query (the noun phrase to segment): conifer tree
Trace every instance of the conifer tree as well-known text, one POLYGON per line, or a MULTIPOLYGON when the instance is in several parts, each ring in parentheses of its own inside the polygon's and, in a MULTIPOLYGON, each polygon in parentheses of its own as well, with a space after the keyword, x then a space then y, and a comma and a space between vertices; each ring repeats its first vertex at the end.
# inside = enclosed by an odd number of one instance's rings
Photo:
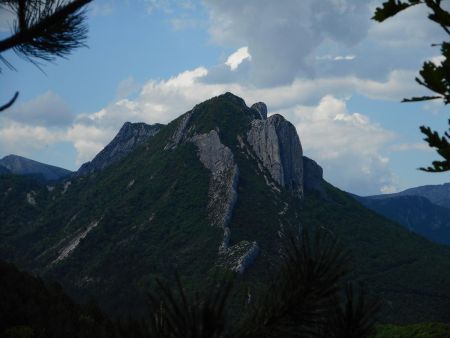
MULTIPOLYGON (((450 103, 450 41, 444 41, 433 44, 432 46, 440 46, 442 59, 443 61, 439 64, 429 61, 424 62, 422 68, 419 72, 420 76, 415 78, 416 82, 433 92, 436 95, 428 95, 404 99, 403 102, 413 102, 440 99, 446 105, 450 103)), ((450 13, 443 8, 444 1, 440 0, 388 0, 382 4, 382 6, 377 8, 372 19, 379 22, 382 22, 411 7, 419 5, 425 5, 430 11, 428 18, 437 24, 450 36, 450 13)), ((449 132, 445 132, 442 136, 437 132, 426 126, 421 126, 420 130, 426 136, 424 140, 444 159, 433 161, 431 166, 419 169, 429 172, 442 172, 450 170, 450 136, 449 132)))

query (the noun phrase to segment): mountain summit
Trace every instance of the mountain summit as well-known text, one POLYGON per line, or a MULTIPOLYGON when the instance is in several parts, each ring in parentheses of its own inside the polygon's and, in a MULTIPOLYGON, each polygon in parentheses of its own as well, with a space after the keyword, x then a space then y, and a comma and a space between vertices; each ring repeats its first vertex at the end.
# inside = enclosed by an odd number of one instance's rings
POLYGON ((294 126, 280 115, 270 115, 266 105, 260 102, 248 107, 242 99, 229 92, 200 103, 155 133, 147 132, 151 126, 125 125, 113 141, 96 158, 93 173, 73 177, 53 188, 32 186, 26 182, 0 175, 0 257, 16 263, 21 267, 42 274, 44 278, 59 281, 76 298, 82 300, 94 297, 108 311, 118 315, 145 311, 144 294, 155 286, 155 277, 171 279, 176 270, 189 289, 198 289, 207 284, 209 276, 228 270, 237 273, 237 292, 233 299, 237 317, 249 294, 266 283, 279 264, 280 235, 284 230, 311 227, 322 227, 341 241, 343 247, 349 250, 354 258, 354 278, 367 284, 371 293, 386 302, 382 315, 385 320, 400 322, 431 320, 445 320, 445 314, 450 312, 450 250, 434 244, 365 208, 351 197, 323 180, 321 167, 311 159, 303 156, 301 142, 294 126))

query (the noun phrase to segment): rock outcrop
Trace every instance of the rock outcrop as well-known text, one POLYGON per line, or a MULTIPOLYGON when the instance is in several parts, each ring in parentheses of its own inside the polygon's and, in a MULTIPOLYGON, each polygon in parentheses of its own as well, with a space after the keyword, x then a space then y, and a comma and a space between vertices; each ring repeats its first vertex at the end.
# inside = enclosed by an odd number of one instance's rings
POLYGON ((237 189, 239 174, 238 166, 236 165, 232 151, 227 147, 221 143, 217 130, 213 130, 208 133, 194 136, 191 141, 197 146, 199 159, 205 167, 211 171, 211 177, 209 185, 208 208, 208 212, 211 224, 217 226, 224 228, 224 239, 220 250, 225 250, 228 246, 230 238, 230 231, 228 228, 228 224, 231 218, 232 212, 237 199, 237 189))
POLYGON ((256 110, 254 111, 258 112, 258 113, 262 120, 266 120, 267 118, 267 107, 265 103, 261 102, 257 102, 251 106, 251 109, 256 110))
POLYGON ((146 141, 151 137, 157 134, 164 125, 158 124, 149 125, 145 123, 134 123, 126 122, 111 142, 99 153, 95 157, 92 161, 83 164, 75 174, 75 176, 86 176, 98 171, 100 171, 123 158, 124 157, 139 145, 146 141))
POLYGON ((257 242, 252 240, 252 242, 244 240, 237 243, 230 247, 225 251, 221 253, 223 254, 219 257, 218 264, 220 266, 225 267, 240 274, 242 274, 255 263, 255 261, 259 255, 261 250, 257 242))
POLYGON ((290 191, 295 195, 300 197, 303 196, 303 160, 301 143, 294 126, 280 115, 271 115, 267 120, 253 120, 252 126, 247 135, 247 140, 260 161, 270 174, 273 180, 283 187, 290 191))
POLYGON ((260 249, 257 243, 258 242, 252 242, 249 247, 248 249, 239 259, 236 266, 232 269, 235 271, 241 274, 243 274, 254 262, 260 253, 260 249))
POLYGON ((183 116, 181 118, 176 129, 171 138, 164 148, 164 150, 173 149, 179 144, 187 140, 188 126, 191 118, 195 110, 195 106, 194 108, 183 116))
POLYGON ((83 230, 78 233, 71 239, 69 241, 64 247, 60 249, 58 256, 52 263, 52 264, 57 263, 62 260, 66 258, 76 249, 80 242, 82 240, 87 236, 90 231, 96 227, 99 223, 99 221, 95 221, 91 223, 83 230))

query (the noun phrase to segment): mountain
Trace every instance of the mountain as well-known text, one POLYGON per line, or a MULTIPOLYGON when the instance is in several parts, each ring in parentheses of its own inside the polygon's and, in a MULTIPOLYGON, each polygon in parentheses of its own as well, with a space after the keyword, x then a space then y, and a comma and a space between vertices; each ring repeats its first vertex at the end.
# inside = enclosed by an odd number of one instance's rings
POLYGON ((9 174, 11 174, 10 170, 9 170, 5 167, 0 165, 0 175, 9 174))
POLYGON ((0 160, 0 167, 4 167, 11 173, 17 175, 21 175, 32 176, 45 181, 57 181, 69 176, 71 173, 71 171, 65 169, 50 165, 42 163, 16 155, 8 155, 1 159, 0 160))
POLYGON ((367 207, 392 220, 401 224, 411 231, 419 234, 435 242, 450 245, 450 209, 441 206, 433 203, 428 199, 422 196, 395 194, 388 197, 356 197, 360 202, 367 207))
POLYGON ((372 199, 382 199, 401 196, 419 196, 423 197, 427 199, 434 204, 445 207, 450 209, 450 183, 447 183, 439 185, 429 185, 412 188, 397 193, 380 195, 368 196, 372 199))
POLYGON ((13 262, 23 269, 38 273, 46 280, 58 280, 77 301, 94 297, 105 310, 115 315, 136 314, 145 311, 145 293, 155 287, 155 278, 173 279, 174 271, 178 272, 188 291, 202 289, 216 274, 226 270, 233 270, 237 277, 230 311, 237 321, 249 294, 255 294, 273 275, 279 263, 280 232, 289 229, 321 227, 340 240, 342 247, 350 251, 353 258, 351 279, 365 283, 371 294, 382 301, 381 321, 400 323, 428 321, 447 321, 450 310, 450 248, 435 244, 366 208, 351 197, 323 180, 321 166, 303 155, 301 143, 294 126, 279 115, 267 116, 267 107, 262 103, 248 107, 242 99, 228 92, 203 102, 160 129, 158 133, 135 145, 127 155, 91 175, 72 177, 51 189, 22 177, 0 176, 0 258, 13 262))
POLYGON ((110 165, 116 162, 125 156, 137 146, 146 141, 151 137, 157 134, 164 125, 160 124, 148 125, 144 123, 134 123, 126 122, 112 141, 98 154, 95 157, 92 161, 84 163, 75 174, 75 176, 85 176, 104 169, 110 165))

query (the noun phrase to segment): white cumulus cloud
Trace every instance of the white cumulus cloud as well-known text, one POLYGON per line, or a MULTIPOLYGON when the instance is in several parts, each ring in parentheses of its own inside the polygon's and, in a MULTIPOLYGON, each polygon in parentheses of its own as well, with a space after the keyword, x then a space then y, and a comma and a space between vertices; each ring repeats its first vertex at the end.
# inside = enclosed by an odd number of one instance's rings
POLYGON ((395 177, 389 168, 389 161, 383 149, 388 142, 394 137, 394 133, 386 130, 376 123, 372 122, 368 117, 356 112, 352 113, 348 111, 346 101, 330 95, 325 95, 316 106, 304 106, 300 105, 279 111, 290 119, 297 127, 305 154, 311 157, 323 166, 325 178, 342 189, 358 194, 379 193, 388 185, 395 186, 395 177))
POLYGON ((236 70, 243 61, 247 59, 251 60, 251 56, 248 50, 248 47, 242 47, 237 50, 237 51, 230 55, 225 63, 232 71, 236 70))

